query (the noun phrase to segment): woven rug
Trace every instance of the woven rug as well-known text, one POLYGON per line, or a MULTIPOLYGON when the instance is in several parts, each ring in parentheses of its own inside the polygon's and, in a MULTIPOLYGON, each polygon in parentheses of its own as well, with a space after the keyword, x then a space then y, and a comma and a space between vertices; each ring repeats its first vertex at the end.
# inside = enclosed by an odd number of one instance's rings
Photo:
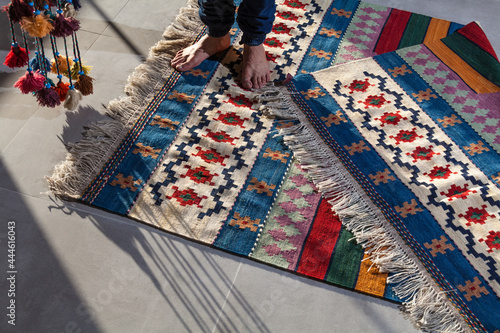
MULTIPOLYGON (((284 130, 286 140, 341 219, 365 247, 373 249, 373 261, 379 268, 405 276, 408 293, 433 289, 437 283, 436 293, 429 292, 426 302, 433 304, 426 311, 439 311, 451 321, 454 314, 460 314, 469 328, 478 332, 498 332, 500 323, 500 64, 481 28, 474 22, 444 38, 308 74, 297 75, 286 86, 294 102, 289 105, 299 121, 298 125, 284 130)), ((448 327, 452 331, 460 331, 458 321, 456 328, 448 327)))
MULTIPOLYGON (((314 183, 309 163, 299 162, 278 131, 297 126, 296 114, 286 109, 280 113, 275 102, 280 93, 273 85, 256 92, 241 89, 238 79, 242 58, 238 42, 241 32, 236 25, 231 31, 233 45, 225 52, 209 59, 191 71, 182 74, 170 69, 170 61, 177 51, 201 37, 206 31, 199 20, 196 5, 191 1, 164 35, 165 39, 152 48, 148 60, 131 75, 125 91, 127 96, 111 102, 107 110, 111 120, 90 125, 83 140, 73 146, 67 158, 48 179, 50 188, 57 195, 102 208, 169 232, 291 271, 351 289, 411 305, 417 291, 385 267, 382 273, 374 263, 380 261, 372 252, 377 249, 363 247, 354 240, 356 230, 348 231, 332 208, 329 196, 322 195, 314 183)), ((274 82, 286 82, 293 75, 321 70, 336 65, 439 39, 453 33, 463 25, 418 14, 352 0, 316 1, 280 0, 278 4, 275 24, 265 43, 274 82)), ((427 326, 429 309, 421 302, 410 308, 418 325, 427 326)), ((435 315, 444 317, 442 327, 452 327, 455 318, 431 311, 435 315)), ((311 101, 323 93, 321 88, 313 87, 308 93, 311 101)), ((314 150, 320 157, 324 152, 319 146, 314 150)), ((340 116, 331 123, 343 122, 340 116)), ((339 193, 345 193, 345 188, 338 188, 339 193)))

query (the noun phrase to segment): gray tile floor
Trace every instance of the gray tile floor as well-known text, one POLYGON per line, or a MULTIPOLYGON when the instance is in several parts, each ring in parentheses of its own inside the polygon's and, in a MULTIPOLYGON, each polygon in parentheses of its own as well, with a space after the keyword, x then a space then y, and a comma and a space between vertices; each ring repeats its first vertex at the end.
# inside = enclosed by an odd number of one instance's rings
MULTIPOLYGON (((394 304, 291 274, 170 235, 112 214, 73 202, 63 202, 45 194, 47 188, 44 178, 66 155, 65 143, 78 141, 83 126, 104 118, 102 105, 121 95, 128 76, 147 54, 149 48, 156 42, 184 4, 185 0, 160 1, 86 0, 80 14, 82 28, 78 35, 83 59, 93 66, 92 76, 96 79, 94 95, 85 97, 78 110, 69 113, 62 108, 49 109, 38 107, 33 97, 22 95, 12 85, 24 71, 0 67, 0 307, 0 332, 318 332, 417 332, 394 304), (8 221, 16 221, 17 247, 16 326, 7 325, 6 310, 8 303, 6 234, 8 221)), ((371 2, 465 23, 475 20, 481 23, 496 50, 500 52, 500 0, 371 0, 371 2)), ((4 59, 10 46, 7 20, 3 13, 0 17, 0 59, 4 59)), ((0 5, 6 5, 8 0, 0 0, 0 5)))

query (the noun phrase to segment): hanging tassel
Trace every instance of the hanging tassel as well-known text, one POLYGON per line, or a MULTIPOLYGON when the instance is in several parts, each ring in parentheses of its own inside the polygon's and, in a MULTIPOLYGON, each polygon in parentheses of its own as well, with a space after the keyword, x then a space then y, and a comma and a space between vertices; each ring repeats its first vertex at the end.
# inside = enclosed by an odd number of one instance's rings
POLYGON ((88 75, 90 72, 92 68, 92 66, 80 65, 79 60, 75 58, 74 63, 71 68, 71 77, 73 80, 77 80, 80 74, 80 72, 83 72, 83 74, 88 75))
POLYGON ((11 49, 7 55, 4 64, 5 65, 11 68, 16 68, 23 67, 27 65, 29 61, 29 57, 28 53, 26 49, 21 47, 16 43, 11 44, 11 49))
POLYGON ((69 83, 65 83, 61 81, 59 81, 57 85, 54 88, 54 89, 57 93, 61 102, 65 101, 66 98, 68 94, 69 88, 69 83))
POLYGON ((80 22, 76 18, 70 17, 66 17, 62 14, 63 10, 57 10, 57 14, 54 21, 54 29, 51 34, 56 37, 67 37, 71 35, 75 32, 80 29, 80 22))
POLYGON ((76 18, 77 14, 77 13, 74 7, 71 3, 66 3, 65 7, 64 5, 63 13, 66 18, 71 18, 69 17, 76 18))
POLYGON ((58 93, 55 91, 50 83, 47 83, 44 87, 36 92, 35 95, 40 106, 49 107, 55 107, 61 104, 61 102, 58 93))
POLYGON ((35 52, 36 56, 29 61, 29 65, 34 71, 38 70, 46 72, 50 72, 52 67, 51 63, 47 58, 43 58, 43 60, 44 64, 40 64, 39 55, 38 57, 38 52, 35 52))
POLYGON ((51 63, 51 69, 52 73, 57 73, 57 68, 58 66, 60 72, 65 75, 68 76, 68 62, 71 67, 74 63, 72 59, 61 55, 57 55, 57 59, 53 59, 51 63))
POLYGON ((25 75, 19 78, 13 87, 19 88, 23 94, 26 94, 37 91, 43 88, 45 81, 45 77, 38 71, 33 72, 31 69, 28 69, 25 75))
POLYGON ((75 87, 70 86, 69 89, 64 105, 65 108, 71 111, 75 110, 77 107, 80 101, 83 97, 81 92, 75 89, 73 88, 75 87))
POLYGON ((20 22, 23 17, 29 17, 33 16, 33 10, 31 6, 25 2, 20 0, 12 0, 10 4, 2 8, 3 10, 8 12, 8 16, 9 15, 11 20, 16 23, 20 22))
POLYGON ((32 37, 38 37, 42 38, 48 35, 54 28, 48 16, 40 13, 37 9, 31 17, 23 17, 20 24, 23 29, 32 37))
POLYGON ((93 94, 93 78, 84 74, 81 72, 75 84, 75 88, 79 90, 80 90, 83 96, 87 96, 88 95, 93 94))

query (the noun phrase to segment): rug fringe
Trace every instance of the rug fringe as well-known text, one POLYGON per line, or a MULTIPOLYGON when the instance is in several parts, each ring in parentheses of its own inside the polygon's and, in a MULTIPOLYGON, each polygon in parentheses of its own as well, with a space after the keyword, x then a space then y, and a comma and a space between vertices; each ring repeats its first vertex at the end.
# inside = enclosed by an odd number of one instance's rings
POLYGON ((307 124, 305 117, 292 100, 291 93, 284 87, 267 87, 262 99, 265 105, 261 107, 262 114, 280 119, 291 119, 298 120, 299 124, 281 129, 277 135, 282 135, 285 141, 322 194, 330 203, 342 222, 355 236, 356 241, 365 248, 371 260, 382 272, 391 273, 387 282, 396 284, 394 291, 403 301, 404 311, 416 327, 424 331, 454 333, 471 331, 455 307, 446 299, 445 292, 441 291, 413 254, 406 251, 403 247, 404 242, 393 228, 382 222, 383 217, 378 216, 354 186, 353 182, 346 178, 344 168, 340 161, 334 161, 324 149, 307 124))
POLYGON ((167 28, 163 34, 164 39, 151 48, 148 56, 144 63, 138 66, 128 78, 128 81, 124 89, 125 96, 109 102, 106 113, 111 119, 91 124, 83 134, 83 138, 78 143, 70 145, 66 159, 54 168, 52 176, 46 177, 50 191, 57 196, 67 199, 78 199, 85 188, 100 171, 104 164, 108 160, 142 113, 144 109, 151 101, 156 93, 166 81, 173 71, 169 63, 178 50, 190 44, 196 37, 203 27, 203 23, 199 20, 197 0, 189 0, 187 6, 181 9, 174 22, 167 28))

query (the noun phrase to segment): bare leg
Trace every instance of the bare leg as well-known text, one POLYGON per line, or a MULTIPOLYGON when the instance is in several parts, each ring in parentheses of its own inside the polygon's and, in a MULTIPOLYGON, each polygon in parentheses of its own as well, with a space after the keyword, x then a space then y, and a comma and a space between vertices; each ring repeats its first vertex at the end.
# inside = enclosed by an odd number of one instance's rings
POLYGON ((265 52, 265 49, 263 44, 256 46, 251 46, 245 44, 243 53, 242 76, 242 84, 244 88, 249 89, 258 89, 264 86, 270 79, 270 71, 269 66, 265 52))
POLYGON ((228 48, 231 44, 229 33, 222 37, 211 37, 207 35, 203 37, 196 43, 184 49, 179 51, 171 62, 172 67, 173 67, 179 71, 187 71, 197 66, 211 56, 228 48))

